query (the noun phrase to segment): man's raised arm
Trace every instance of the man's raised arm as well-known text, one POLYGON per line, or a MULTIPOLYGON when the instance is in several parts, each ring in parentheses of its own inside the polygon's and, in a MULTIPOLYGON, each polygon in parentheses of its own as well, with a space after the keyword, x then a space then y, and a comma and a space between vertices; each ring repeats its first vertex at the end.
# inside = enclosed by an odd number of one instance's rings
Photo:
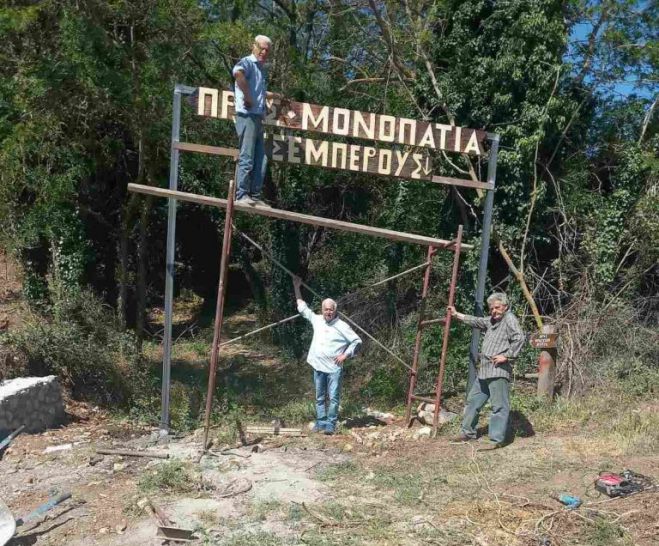
POLYGON ((293 278, 293 282, 294 292, 297 302, 298 307, 301 303, 305 303, 303 299, 302 300, 301 289, 302 280, 298 277, 297 276, 293 278))
POLYGON ((295 276, 293 279, 293 286, 296 299, 297 309, 301 316, 307 320, 311 321, 313 316, 313 312, 309 308, 305 301, 302 298, 301 291, 301 287, 302 281, 299 277, 295 276))
POLYGON ((454 306, 448 306, 447 310, 450 315, 460 321, 465 323, 470 326, 478 328, 482 330, 488 329, 489 318, 483 317, 477 317, 470 315, 468 315, 458 312, 454 306))

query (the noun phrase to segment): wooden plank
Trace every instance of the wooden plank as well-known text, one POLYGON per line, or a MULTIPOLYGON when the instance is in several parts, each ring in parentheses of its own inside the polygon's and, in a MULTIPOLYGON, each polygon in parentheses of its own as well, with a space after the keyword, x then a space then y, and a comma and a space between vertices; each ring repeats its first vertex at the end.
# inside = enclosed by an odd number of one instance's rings
POLYGON ((444 325, 446 322, 446 318, 439 318, 435 319, 425 320, 420 322, 420 326, 424 327, 429 326, 435 324, 440 324, 444 325))
POLYGON ((267 434, 269 435, 292 436, 302 436, 303 434, 302 429, 288 428, 281 428, 273 426, 246 426, 244 431, 248 434, 259 435, 267 434))
POLYGON ((95 450, 97 454, 136 457, 149 458, 168 459, 170 454, 164 453, 145 451, 123 450, 117 449, 102 449, 100 448, 95 450))
POLYGON ((449 185, 478 188, 489 190, 494 190, 494 184, 492 183, 469 180, 470 179, 462 179, 451 177, 447 177, 434 175, 431 181, 437 183, 449 185))
MULTIPOLYGON (((348 170, 378 175, 484 189, 493 189, 493 184, 462 179, 432 175, 429 155, 421 153, 406 151, 392 151, 387 149, 308 139, 289 135, 284 136, 268 134, 266 138, 266 153, 270 159, 277 162, 306 165, 341 170, 348 170)), ((227 156, 237 158, 238 149, 180 142, 174 144, 174 148, 179 150, 227 156)))
MULTIPOLYGON (((256 207, 235 202, 234 209, 244 212, 285 220, 373 236, 409 243, 418 244, 440 248, 454 248, 454 241, 433 238, 421 235, 395 231, 387 229, 330 219, 272 208, 256 207)), ((183 201, 222 208, 226 208, 227 202, 223 199, 143 185, 131 183, 127 185, 128 191, 159 197, 168 197, 183 201)), ((463 244, 462 249, 472 249, 473 245, 463 244)))
MULTIPOLYGON (((421 147, 480 156, 484 154, 484 143, 489 136, 485 131, 431 122, 371 113, 320 105, 285 100, 267 101, 268 111, 265 121, 266 125, 304 131, 310 131, 382 142, 390 145, 394 144, 421 147)), ((212 88, 200 87, 189 99, 199 115, 224 119, 232 119, 235 114, 234 92, 212 88)))
POLYGON ((411 398, 414 400, 425 402, 431 404, 435 404, 435 399, 433 398, 425 397, 416 395, 412 395, 411 398))
POLYGON ((212 146, 182 142, 173 142, 173 148, 183 151, 187 151, 226 156, 237 158, 239 153, 239 149, 212 146))

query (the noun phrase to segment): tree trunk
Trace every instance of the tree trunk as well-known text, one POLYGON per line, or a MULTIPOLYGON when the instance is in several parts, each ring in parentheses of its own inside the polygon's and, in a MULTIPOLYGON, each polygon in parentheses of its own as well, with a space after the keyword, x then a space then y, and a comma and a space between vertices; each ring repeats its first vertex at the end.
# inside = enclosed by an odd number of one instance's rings
POLYGON ((146 286, 147 282, 148 244, 148 228, 152 203, 152 197, 146 197, 142 202, 139 227, 138 252, 138 265, 137 286, 136 331, 138 348, 138 352, 141 352, 142 342, 144 337, 146 318, 147 292, 146 286))
POLYGON ((122 219, 119 237, 119 247, 118 251, 119 271, 117 277, 119 285, 117 303, 117 313, 122 330, 127 327, 127 310, 129 274, 129 265, 130 233, 132 229, 132 220, 136 206, 139 201, 140 196, 136 194, 132 194, 128 202, 124 207, 122 214, 122 219))
POLYGON ((253 296, 259 309, 261 314, 265 315, 267 312, 267 297, 264 285, 260 275, 252 265, 250 249, 241 244, 237 248, 238 259, 242 270, 249 285, 253 296))

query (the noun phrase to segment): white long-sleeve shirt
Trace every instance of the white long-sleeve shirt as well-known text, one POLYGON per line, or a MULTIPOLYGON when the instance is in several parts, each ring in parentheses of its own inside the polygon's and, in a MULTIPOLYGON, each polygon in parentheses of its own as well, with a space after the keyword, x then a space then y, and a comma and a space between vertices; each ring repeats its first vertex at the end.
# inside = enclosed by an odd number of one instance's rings
POLYGON ((344 353, 350 358, 354 355, 357 348, 362 342, 361 338, 357 335, 347 323, 337 317, 327 323, 323 316, 313 313, 304 301, 298 299, 298 311, 304 318, 310 322, 313 328, 313 338, 308 352, 307 361, 318 372, 334 373, 342 368, 333 361, 335 357, 344 353))

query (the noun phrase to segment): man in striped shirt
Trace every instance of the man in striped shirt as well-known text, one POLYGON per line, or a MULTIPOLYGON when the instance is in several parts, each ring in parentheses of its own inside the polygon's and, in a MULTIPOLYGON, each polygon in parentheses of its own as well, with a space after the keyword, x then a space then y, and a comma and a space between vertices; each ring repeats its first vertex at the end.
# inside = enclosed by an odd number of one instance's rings
POLYGON ((501 447, 505 439, 510 408, 509 397, 509 384, 512 372, 512 363, 521 351, 525 341, 525 336, 516 317, 510 312, 506 293, 494 293, 488 297, 489 317, 477 317, 460 313, 452 305, 448 309, 451 315, 461 321, 484 332, 478 366, 478 375, 468 394, 459 441, 468 441, 477 439, 476 428, 480 411, 489 398, 492 408, 488 433, 490 441, 501 447))

